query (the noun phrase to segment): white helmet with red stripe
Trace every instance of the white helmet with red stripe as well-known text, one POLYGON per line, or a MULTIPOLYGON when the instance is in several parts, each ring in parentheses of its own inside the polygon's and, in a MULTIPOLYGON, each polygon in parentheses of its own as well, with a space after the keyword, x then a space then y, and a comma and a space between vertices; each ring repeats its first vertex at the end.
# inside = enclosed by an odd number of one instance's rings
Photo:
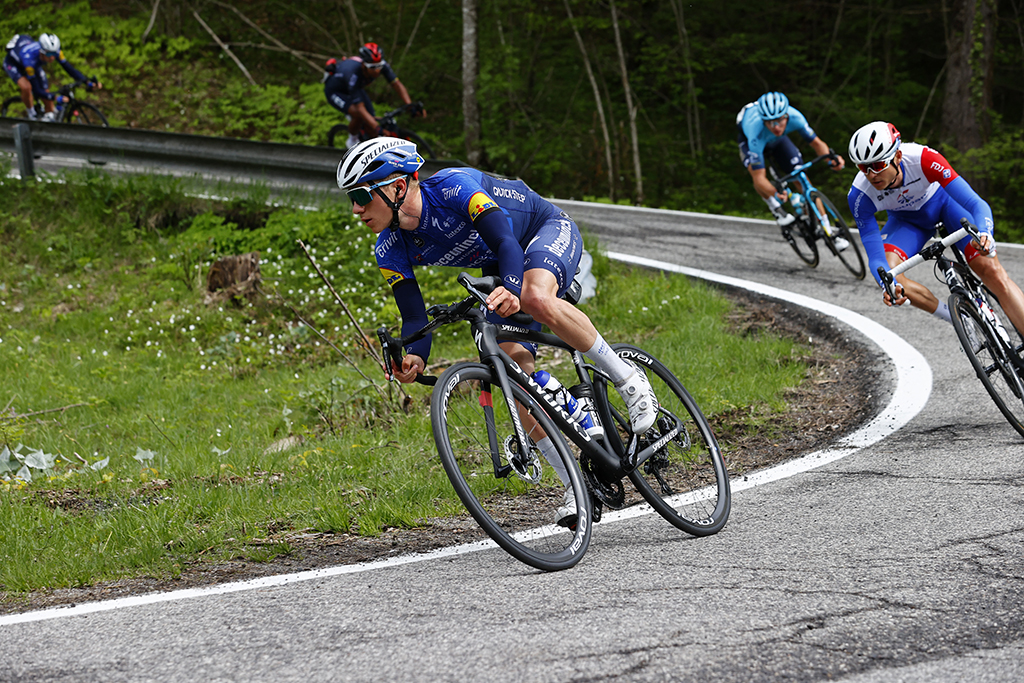
POLYGON ((890 162, 899 149, 901 142, 901 137, 899 132, 893 124, 881 121, 876 121, 863 126, 854 133, 849 144, 849 157, 856 164, 871 164, 877 162, 890 162))

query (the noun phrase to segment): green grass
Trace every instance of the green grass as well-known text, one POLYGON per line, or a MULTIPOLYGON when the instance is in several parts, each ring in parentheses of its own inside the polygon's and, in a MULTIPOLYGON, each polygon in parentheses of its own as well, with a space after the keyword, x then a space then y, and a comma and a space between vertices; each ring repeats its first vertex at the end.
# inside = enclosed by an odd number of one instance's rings
MULTIPOLYGON (((288 535, 307 531, 375 535, 391 527, 413 527, 463 511, 435 455, 428 411, 428 387, 406 385, 407 403, 357 344, 355 332, 295 244, 296 237, 306 241, 366 332, 398 322, 397 311, 372 261, 372 235, 353 223, 347 207, 326 204, 316 213, 286 206, 269 209, 259 187, 233 200, 197 199, 176 180, 84 174, 47 184, 0 184, 0 292, 0 454, 0 566, 0 587, 11 592, 86 584, 127 576, 171 576, 196 563, 241 558, 258 561, 289 552, 288 535), (242 306, 203 304, 204 274, 214 256, 260 248, 266 297, 242 306), (358 372, 321 338, 296 321, 296 311, 359 366, 358 372)), ((782 410, 782 392, 805 377, 800 349, 785 339, 731 336, 725 317, 732 305, 712 289, 685 279, 614 265, 597 253, 598 296, 584 307, 608 339, 640 343, 675 369, 708 414, 746 406, 782 410)), ((474 356, 467 328, 445 328, 435 340, 432 362, 474 356)), ((429 304, 458 299, 453 270, 428 268, 420 278, 429 304)), ((541 357, 558 375, 572 368, 565 360, 541 357)))

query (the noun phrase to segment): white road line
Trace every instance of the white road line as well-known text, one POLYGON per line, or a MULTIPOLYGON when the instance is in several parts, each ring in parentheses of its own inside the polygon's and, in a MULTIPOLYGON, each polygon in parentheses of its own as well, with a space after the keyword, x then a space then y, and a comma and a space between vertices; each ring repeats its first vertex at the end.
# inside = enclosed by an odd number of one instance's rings
MULTIPOLYGON (((613 260, 660 269, 748 290, 814 310, 834 318, 858 330, 874 342, 889 356, 897 371, 897 382, 891 402, 880 414, 860 429, 827 448, 731 482, 733 493, 788 477, 836 461, 880 440, 902 427, 922 410, 931 392, 932 372, 925 358, 903 339, 878 323, 849 310, 808 297, 757 283, 659 261, 618 253, 608 253, 613 260)), ((4 616, 0 617, 0 626, 32 622, 186 599, 268 588, 470 553, 497 547, 492 541, 482 541, 425 553, 398 557, 374 562, 334 567, 199 588, 149 594, 4 616)), ((647 504, 620 511, 607 511, 602 518, 602 525, 653 513, 647 504)))

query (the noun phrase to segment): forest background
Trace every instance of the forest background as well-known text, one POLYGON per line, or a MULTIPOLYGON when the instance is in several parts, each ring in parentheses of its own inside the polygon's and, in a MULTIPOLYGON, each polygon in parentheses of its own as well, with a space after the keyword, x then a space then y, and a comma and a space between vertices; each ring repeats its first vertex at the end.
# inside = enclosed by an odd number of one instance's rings
MULTIPOLYGON (((420 0, 295 2, 260 0, 234 4, 217 0, 105 0, 43 3, 3 0, 0 32, 58 32, 71 62, 102 79, 107 89, 93 95, 115 125, 306 144, 325 144, 327 129, 342 117, 324 101, 321 81, 325 60, 353 55, 365 41, 377 41, 414 99, 425 102, 429 118, 408 122, 443 156, 463 159, 489 171, 521 177, 546 196, 606 200, 715 213, 765 214, 737 155, 735 117, 742 106, 768 90, 783 90, 825 141, 845 156, 850 133, 868 121, 882 119, 894 122, 906 139, 937 146, 994 206, 1000 238, 1024 239, 1024 220, 1015 213, 1024 192, 1024 37, 1023 0, 950 0, 890 3, 873 0, 796 0, 787 3, 660 0, 420 0)), ((818 173, 814 180, 837 199, 845 195, 854 171, 818 173)), ((370 89, 380 111, 399 103, 380 78, 370 89)))

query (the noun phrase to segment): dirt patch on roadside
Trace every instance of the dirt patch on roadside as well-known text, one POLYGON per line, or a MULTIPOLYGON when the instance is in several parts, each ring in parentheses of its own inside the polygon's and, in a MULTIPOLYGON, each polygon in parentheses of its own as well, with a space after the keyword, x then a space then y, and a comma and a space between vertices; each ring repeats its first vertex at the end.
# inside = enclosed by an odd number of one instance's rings
MULTIPOLYGON (((808 348, 803 359, 808 366, 806 382, 786 395, 789 411, 780 415, 729 414, 717 416, 713 425, 734 478, 822 448, 858 427, 879 411, 887 388, 887 372, 879 361, 880 354, 866 348, 848 330, 806 310, 737 290, 726 293, 740 305, 730 322, 743 334, 775 333, 798 340, 808 348)), ((390 529, 375 539, 346 534, 292 533, 270 540, 288 544, 293 550, 289 555, 262 562, 241 561, 213 564, 199 562, 189 567, 177 578, 159 579, 147 578, 118 580, 89 587, 36 592, 25 595, 0 595, 0 613, 10 613, 187 588, 195 588, 227 582, 371 561, 452 546, 486 538, 475 522, 467 517, 425 520, 421 529, 390 529)))

